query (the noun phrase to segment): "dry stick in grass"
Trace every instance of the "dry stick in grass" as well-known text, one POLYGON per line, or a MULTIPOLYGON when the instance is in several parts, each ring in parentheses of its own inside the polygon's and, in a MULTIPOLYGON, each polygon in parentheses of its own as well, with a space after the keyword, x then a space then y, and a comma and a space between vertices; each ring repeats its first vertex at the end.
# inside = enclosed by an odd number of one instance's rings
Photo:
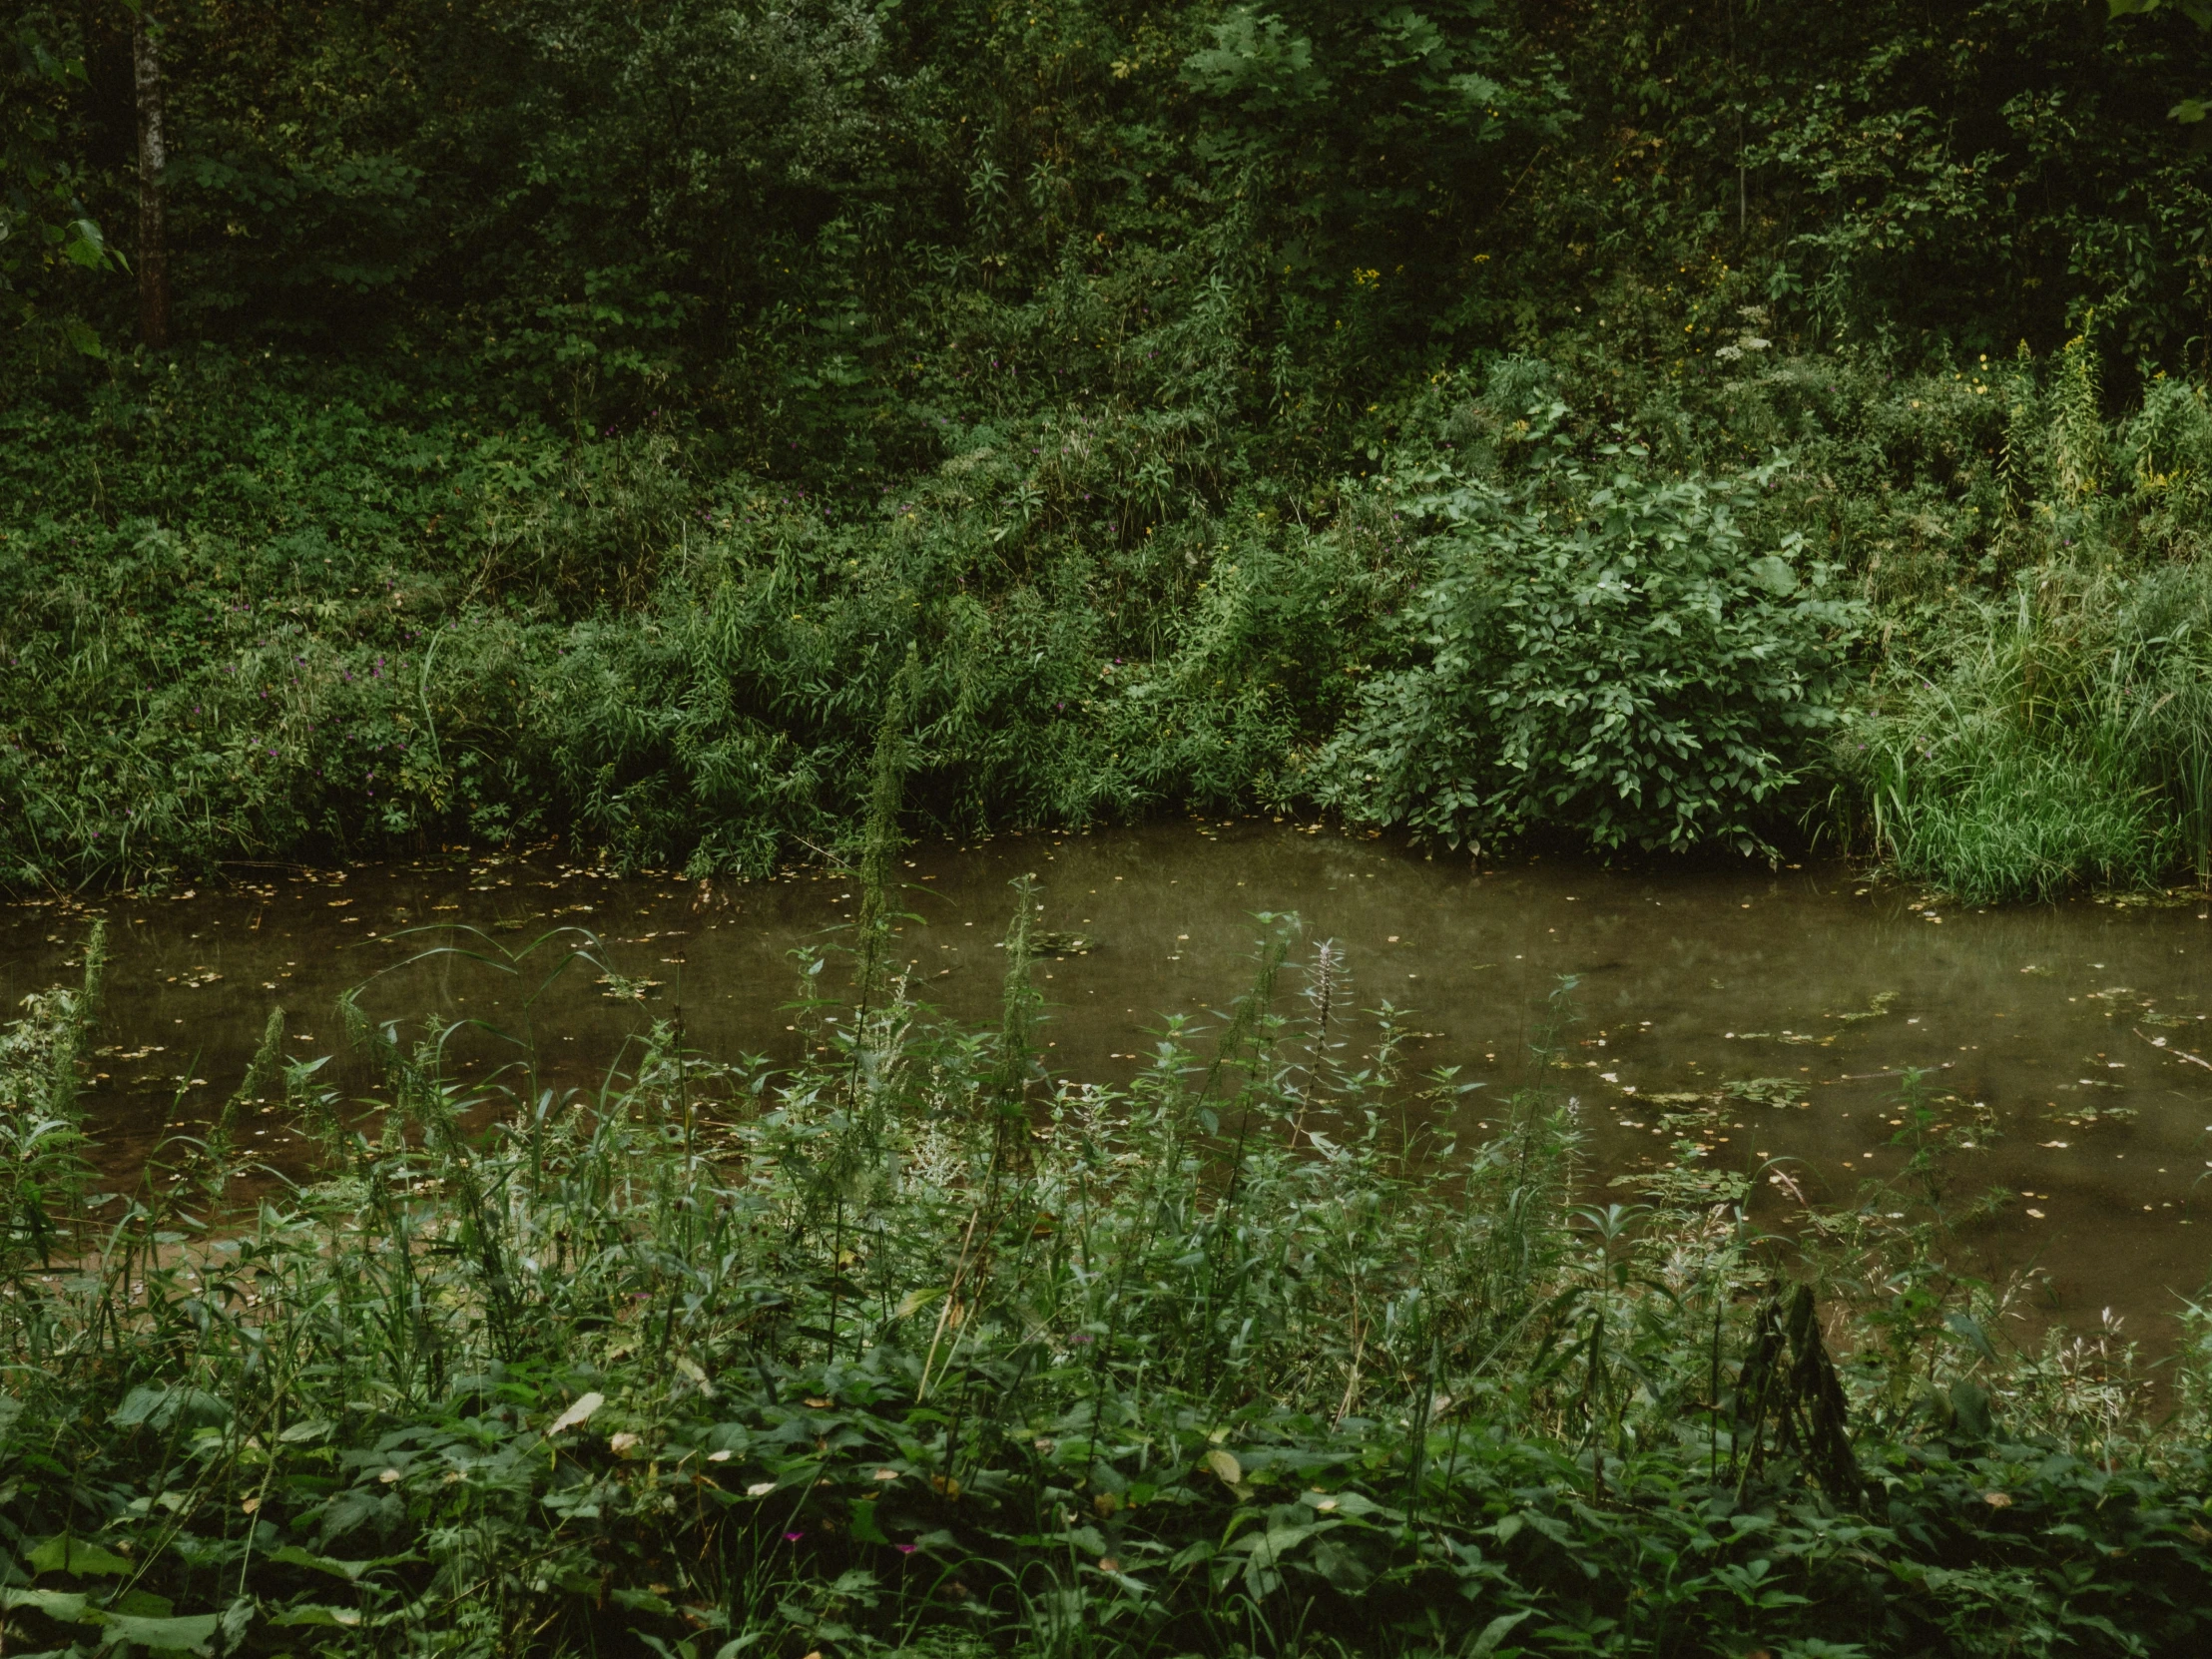
MULTIPOLYGON (((917 1385, 916 1404, 926 1399, 929 1385, 929 1376, 937 1349, 952 1315, 961 1282, 972 1265, 968 1254, 983 1208, 978 1204, 971 1211, 971 1217, 964 1235, 954 1276, 945 1293, 939 1317, 917 1385)), ((948 1352, 946 1365, 949 1369, 951 1357, 948 1352)))
POLYGON ((1343 1399, 1333 1420, 1333 1426, 1340 1425, 1353 1408, 1359 1388, 1360 1379, 1360 1368, 1364 1355, 1365 1329, 1356 1322, 1355 1327, 1355 1352, 1351 1363, 1347 1386, 1343 1399))

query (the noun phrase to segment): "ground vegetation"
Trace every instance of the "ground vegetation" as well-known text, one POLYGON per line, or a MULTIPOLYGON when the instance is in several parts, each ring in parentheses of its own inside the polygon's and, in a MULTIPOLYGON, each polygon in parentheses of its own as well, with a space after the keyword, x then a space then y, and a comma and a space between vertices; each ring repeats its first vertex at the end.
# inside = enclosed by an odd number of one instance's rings
POLYGON ((1378 6, 671 4, 640 8, 213 5, 22 10, 6 84, 5 376, 0 435, 0 863, 13 883, 178 879, 230 858, 561 832, 622 862, 744 873, 856 836, 877 720, 913 648, 911 810, 946 830, 1296 800, 1464 844, 1539 833, 1617 853, 1829 839, 1979 899, 2192 876, 2203 866, 2202 648, 2187 595, 2206 535, 2212 158, 2193 137, 2212 44, 2189 7, 2064 5, 1378 6), (164 345, 141 338, 152 279, 137 245, 158 228, 164 345), (159 178, 145 180, 146 66, 158 71, 159 178))
MULTIPOLYGON (((391 1017, 366 986, 342 1006, 381 1079, 369 1100, 340 1099, 320 1059, 285 1061, 283 1015, 214 1121, 179 1125, 127 1191, 95 1191, 74 1083, 97 1017, 103 938, 86 939, 84 985, 45 994, 0 1035, 7 1373, 0 1398, 0 1605, 16 1647, 207 1654, 1107 1655, 2160 1654, 2198 1646, 2212 1599, 2204 1425, 2212 1336, 2194 1315, 2158 1393, 2117 1335, 2027 1337, 2015 1291, 1941 1266, 1977 1209, 1947 1166, 1958 1129, 1910 1077, 1895 1114, 1902 1173, 1836 1208, 1752 1214, 1751 1193, 1788 1197, 1786 1168, 1726 1168, 1718 1107, 1675 1113, 1678 1161, 1619 1190, 1592 1187, 1556 1047, 1574 1016, 1571 984, 1551 1000, 1519 1090, 1406 1069, 1404 1009, 1366 1011, 1342 948, 1308 949, 1291 917, 1265 923, 1249 992, 1213 1017, 1171 1016, 1126 1086, 1051 1070, 1027 948, 1042 918, 1026 883, 1013 894, 1004 1016, 996 1030, 948 1024, 914 999, 859 921, 846 949, 800 963, 802 1051, 782 1065, 697 1054, 671 1021, 649 1025, 594 1091, 544 1087, 522 1031, 511 1068, 471 1080, 450 1057, 471 1032, 391 1017), (242 1150, 272 1120, 316 1138, 324 1156, 306 1181, 276 1181, 242 1150)), ((516 972, 589 971, 598 943, 566 929, 510 954, 462 932, 444 946, 516 972)))

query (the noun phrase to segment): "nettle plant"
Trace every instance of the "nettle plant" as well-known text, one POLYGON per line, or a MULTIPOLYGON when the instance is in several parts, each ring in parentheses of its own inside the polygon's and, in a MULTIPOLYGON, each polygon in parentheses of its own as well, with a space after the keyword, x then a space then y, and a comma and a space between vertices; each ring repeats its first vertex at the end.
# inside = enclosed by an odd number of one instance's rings
POLYGON ((1614 440, 1582 459, 1563 430, 1564 404, 1536 405, 1511 435, 1530 461, 1502 486, 1431 466, 1411 506, 1436 527, 1430 577, 1401 619, 1408 662, 1368 685, 1357 713, 1329 751, 1330 794, 1353 817, 1405 826, 1458 847, 1545 830, 1568 832, 1601 849, 1679 849, 1715 842, 1758 851, 1774 800, 1797 781, 1815 738, 1839 720, 1843 657, 1864 610, 1834 587, 1832 567, 1805 556, 1797 532, 1756 551, 1738 512, 1786 463, 1726 476, 1657 477, 1638 445, 1614 440))

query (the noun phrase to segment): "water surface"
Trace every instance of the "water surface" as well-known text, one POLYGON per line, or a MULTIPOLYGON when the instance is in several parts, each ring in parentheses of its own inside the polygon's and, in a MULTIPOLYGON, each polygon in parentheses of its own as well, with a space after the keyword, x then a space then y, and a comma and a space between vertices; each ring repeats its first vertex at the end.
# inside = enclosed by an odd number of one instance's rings
MULTIPOLYGON (((997 1007, 1011 878, 1034 875, 1046 925, 1091 936, 1094 949, 1041 962, 1052 1069, 1086 1081, 1125 1078, 1165 1013, 1209 1017, 1249 982, 1259 912, 1298 912, 1308 938, 1348 946, 1356 1003, 1417 1009, 1414 1060, 1489 1081, 1468 1115, 1527 1079, 1530 1030, 1561 973, 1580 976, 1567 1079, 1591 1129, 1592 1189, 1673 1158, 1659 1097, 1765 1080, 1707 1136, 1711 1159, 1744 1168, 1778 1157, 1812 1198, 1840 1201, 1905 1161, 1887 1142, 1902 1072, 1920 1067, 1950 1118, 1983 1124, 1954 1170, 1961 1186, 2001 1188, 2012 1203, 1965 1244, 1984 1271, 2041 1270, 2040 1307, 2081 1325, 2109 1306, 2151 1345, 2205 1278, 2212 1225, 2197 1202, 2212 1152, 2212 1005, 2203 976, 2212 941, 2204 903, 2074 901, 1979 913, 1863 881, 1841 866, 1617 870, 1546 858, 1490 867, 1315 826, 1245 820, 920 846, 905 861, 911 919, 899 936, 922 995, 955 1015, 987 1020, 997 1007)), ((235 1087, 273 1005, 286 1010, 295 1057, 336 1048, 335 997, 435 940, 411 929, 466 922, 509 949, 562 925, 589 929, 646 1000, 627 1000, 573 971, 525 1010, 525 983, 451 955, 380 974, 364 997, 380 1017, 473 1017, 534 1036, 556 1078, 588 1085, 650 1017, 680 1010, 691 1042, 708 1053, 796 1058, 794 948, 828 942, 856 909, 851 879, 815 871, 724 888, 665 877, 620 877, 535 855, 436 858, 328 871, 268 868, 171 896, 105 899, 114 954, 92 1108, 106 1169, 126 1180, 170 1120, 204 1114, 235 1087)), ((87 906, 54 899, 0 909, 0 993, 10 1000, 70 977, 87 906)), ((303 1171, 305 1150, 274 1114, 250 1133, 274 1165, 303 1171)), ((500 1047, 480 1038, 461 1050, 479 1070, 498 1064, 500 1047)))

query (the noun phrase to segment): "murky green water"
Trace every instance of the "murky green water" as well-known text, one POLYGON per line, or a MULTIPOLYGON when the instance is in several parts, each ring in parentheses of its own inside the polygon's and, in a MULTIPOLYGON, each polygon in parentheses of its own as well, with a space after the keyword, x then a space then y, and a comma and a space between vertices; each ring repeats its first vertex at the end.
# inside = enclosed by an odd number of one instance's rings
MULTIPOLYGON (((1051 925, 1095 936, 1097 949, 1043 963, 1053 1067, 1085 1080, 1125 1077, 1161 1014, 1222 1008, 1248 981, 1256 911, 1298 911, 1310 937, 1348 945, 1358 1000, 1418 1008, 1420 1065, 1458 1063, 1504 1090, 1526 1079, 1530 1025, 1560 973, 1581 974, 1572 1081, 1592 1131, 1593 1187, 1672 1157, 1653 1096, 1764 1078, 1763 1098, 1724 1114, 1710 1155, 1731 1165, 1784 1156, 1812 1198, 1839 1199, 1903 1164, 1887 1122, 1904 1068, 1925 1066, 1952 1118, 1987 1120, 1958 1184, 2003 1188, 2015 1203, 1969 1239, 1988 1272, 2036 1265, 2047 1277, 2042 1306, 2081 1324, 2109 1305, 2155 1346, 2165 1318, 2205 1280, 2212 1222, 2199 1182, 2211 1169, 2212 1021, 2212 927, 2203 904, 2070 903, 1979 914, 1861 884, 1840 868, 1613 871, 1549 859, 1484 870, 1389 843, 1263 821, 917 847, 907 869, 916 919, 901 933, 925 996, 954 1014, 987 1019, 996 1007, 1010 878, 1033 872, 1051 925)), ((616 1000, 581 971, 546 992, 533 1014, 540 1047, 568 1082, 589 1083, 652 1014, 679 1008, 698 1047, 792 1057, 793 951, 853 915, 854 885, 819 873, 711 892, 677 879, 617 878, 530 857, 360 866, 341 872, 261 871, 221 890, 103 903, 115 944, 95 1110, 106 1166, 121 1176, 143 1159, 167 1117, 206 1111, 236 1084, 273 1003, 288 1011, 295 1056, 336 1046, 335 996, 434 940, 402 930, 465 921, 511 949, 560 924, 591 928, 623 975, 655 982, 645 1003, 616 1000)), ((449 956, 382 974, 364 999, 381 1016, 472 1016, 519 1029, 525 981, 449 956)), ((84 916, 72 904, 28 902, 0 910, 0 993, 10 1000, 67 977, 84 916)), ((302 1149, 275 1119, 252 1132, 275 1165, 298 1169, 302 1149)), ((498 1063, 495 1044, 468 1050, 479 1069, 498 1063)))

